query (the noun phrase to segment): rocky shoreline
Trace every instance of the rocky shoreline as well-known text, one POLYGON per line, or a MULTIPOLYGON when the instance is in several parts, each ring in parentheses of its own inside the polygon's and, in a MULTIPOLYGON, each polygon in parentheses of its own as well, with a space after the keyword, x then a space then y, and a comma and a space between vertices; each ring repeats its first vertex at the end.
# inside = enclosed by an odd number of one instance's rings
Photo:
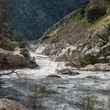
POLYGON ((27 57, 25 54, 25 57, 22 53, 21 55, 21 50, 20 49, 13 51, 6 50, 2 49, 0 49, 0 68, 1 70, 8 69, 13 69, 26 68, 26 67, 30 68, 34 68, 38 67, 38 66, 34 60, 34 59, 29 56, 28 54, 29 54, 27 50, 27 57))

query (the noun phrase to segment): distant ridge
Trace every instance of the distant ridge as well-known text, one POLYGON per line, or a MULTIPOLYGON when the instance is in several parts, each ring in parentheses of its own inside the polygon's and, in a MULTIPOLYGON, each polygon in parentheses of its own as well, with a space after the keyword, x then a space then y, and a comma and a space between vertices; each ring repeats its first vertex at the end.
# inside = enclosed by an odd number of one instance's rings
POLYGON ((50 27, 55 23, 65 16, 66 15, 73 11, 73 10, 77 8, 83 4, 84 4, 88 1, 86 0, 54 0, 35 0, 11 0, 10 9, 11 15, 12 17, 10 19, 10 29, 23 34, 28 38, 30 39, 34 39, 38 38, 50 27))

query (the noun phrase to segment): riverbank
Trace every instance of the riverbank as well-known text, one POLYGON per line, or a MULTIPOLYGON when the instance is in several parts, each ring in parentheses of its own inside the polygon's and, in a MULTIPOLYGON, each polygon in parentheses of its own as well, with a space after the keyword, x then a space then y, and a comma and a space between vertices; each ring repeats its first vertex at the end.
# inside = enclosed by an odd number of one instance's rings
MULTIPOLYGON (((65 78, 70 77, 68 78, 75 77, 79 77, 85 75, 83 76, 88 76, 92 74, 105 73, 109 74, 110 72, 110 71, 106 71, 106 70, 102 68, 104 68, 103 64, 99 64, 101 65, 101 69, 97 70, 95 68, 93 65, 92 67, 94 67, 94 68, 90 68, 91 66, 88 65, 87 67, 83 68, 78 68, 80 69, 73 67, 64 65, 67 63, 63 62, 57 62, 45 55, 42 55, 42 52, 44 48, 42 47, 37 48, 37 49, 34 47, 33 51, 30 51, 30 56, 35 58, 36 63, 40 66, 37 68, 32 69, 30 68, 18 69, 8 70, 4 71, 6 70, 0 72, 1 75, 2 73, 2 77, 7 78, 19 78, 23 79, 21 78, 28 79, 35 79, 44 78, 49 76, 54 77, 58 76, 62 78, 65 78), (11 74, 6 74, 9 73, 10 73, 11 71, 11 74)), ((106 68, 106 65, 105 66, 106 68)))

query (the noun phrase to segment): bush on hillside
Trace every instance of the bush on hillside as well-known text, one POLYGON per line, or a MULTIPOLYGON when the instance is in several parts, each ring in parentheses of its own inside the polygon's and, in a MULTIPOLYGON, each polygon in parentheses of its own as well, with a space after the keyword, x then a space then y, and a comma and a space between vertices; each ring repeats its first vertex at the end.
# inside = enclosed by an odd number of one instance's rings
POLYGON ((92 54, 88 54, 86 55, 83 57, 82 57, 79 59, 81 66, 85 66, 89 64, 93 64, 97 63, 97 59, 96 56, 90 55, 92 54))
POLYGON ((19 46, 17 42, 13 41, 10 41, 6 40, 5 41, 1 41, 0 44, 0 48, 6 49, 7 50, 14 51, 15 48, 19 46))
POLYGON ((106 10, 108 10, 104 7, 100 7, 95 5, 91 5, 93 6, 88 7, 86 14, 86 17, 89 22, 93 22, 99 18, 105 15, 106 14, 106 10))

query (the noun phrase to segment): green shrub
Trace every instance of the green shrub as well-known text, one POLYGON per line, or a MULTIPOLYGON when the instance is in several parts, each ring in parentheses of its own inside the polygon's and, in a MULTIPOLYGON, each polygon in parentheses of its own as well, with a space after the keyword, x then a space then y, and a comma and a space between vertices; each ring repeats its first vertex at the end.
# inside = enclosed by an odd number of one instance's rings
POLYGON ((81 66, 85 66, 89 64, 95 64, 97 61, 97 57, 93 55, 89 54, 85 55, 84 57, 82 57, 79 59, 81 66))
POLYGON ((12 41, 7 44, 7 45, 9 49, 9 50, 13 50, 20 45, 16 42, 12 41))
POLYGON ((19 41, 19 47, 22 48, 26 48, 27 43, 25 41, 21 41, 20 43, 19 41))
POLYGON ((81 7, 83 8, 78 9, 74 15, 72 17, 73 20, 77 21, 81 21, 85 16, 85 7, 81 7))
POLYGON ((19 42, 23 41, 24 36, 20 33, 15 31, 16 32, 11 32, 11 35, 10 40, 14 41, 18 41, 19 42))
POLYGON ((6 41, 8 40, 1 42, 0 44, 0 48, 1 48, 12 51, 17 47, 20 45, 16 42, 14 41, 6 41))
POLYGON ((86 17, 89 22, 93 22, 99 18, 105 15, 106 14, 106 10, 108 10, 104 7, 100 7, 96 5, 91 5, 93 6, 88 7, 86 11, 86 17))

